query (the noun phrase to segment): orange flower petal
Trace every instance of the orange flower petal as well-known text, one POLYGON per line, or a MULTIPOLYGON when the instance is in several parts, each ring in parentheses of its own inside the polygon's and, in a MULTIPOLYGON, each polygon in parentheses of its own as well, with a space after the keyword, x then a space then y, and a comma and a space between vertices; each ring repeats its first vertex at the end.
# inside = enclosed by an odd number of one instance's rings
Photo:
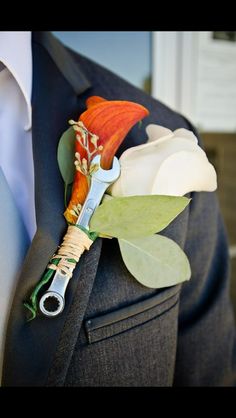
POLYGON ((135 124, 149 114, 148 110, 144 107, 136 103, 125 101, 101 101, 96 104, 94 104, 79 117, 89 131, 99 136, 99 144, 103 145, 101 164, 102 168, 109 169, 111 165, 114 155, 127 134, 134 124, 135 124))
POLYGON ((86 104, 87 108, 88 109, 95 105, 105 101, 107 100, 99 96, 92 96, 90 97, 86 100, 86 104))
POLYGON ((73 206, 77 206, 79 204, 83 204, 86 198, 88 191, 88 183, 87 178, 83 174, 78 171, 77 171, 75 175, 72 191, 71 199, 67 208, 65 212, 64 211, 64 215, 68 222, 75 224, 76 220, 77 220, 77 216, 72 214, 70 211, 73 209, 73 206))
MULTIPOLYGON (((102 154, 101 163, 102 168, 109 169, 112 163, 113 158, 120 145, 131 128, 139 121, 149 114, 149 111, 141 105, 133 102, 125 101, 108 101, 98 96, 91 96, 86 102, 88 109, 82 113, 79 119, 91 133, 98 135, 99 139, 99 145, 103 146, 102 151, 97 152, 102 154)), ((70 222, 75 223, 76 217, 70 213, 71 209, 78 204, 83 204, 88 192, 88 185, 86 177, 80 172, 76 170, 71 199, 65 214, 66 219, 70 222)), ((75 146, 75 150, 80 154, 81 158, 87 158, 86 152, 79 142, 76 141, 75 146)), ((93 149, 93 145, 91 145, 91 150, 93 149)))

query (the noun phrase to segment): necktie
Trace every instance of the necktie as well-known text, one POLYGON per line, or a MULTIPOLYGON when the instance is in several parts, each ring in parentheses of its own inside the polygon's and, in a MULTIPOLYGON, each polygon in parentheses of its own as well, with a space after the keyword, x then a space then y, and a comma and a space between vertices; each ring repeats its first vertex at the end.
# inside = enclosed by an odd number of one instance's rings
POLYGON ((0 379, 1 381, 2 364, 6 330, 8 317, 10 312, 11 304, 21 267, 30 243, 29 237, 14 200, 3 173, 0 166, 0 379))

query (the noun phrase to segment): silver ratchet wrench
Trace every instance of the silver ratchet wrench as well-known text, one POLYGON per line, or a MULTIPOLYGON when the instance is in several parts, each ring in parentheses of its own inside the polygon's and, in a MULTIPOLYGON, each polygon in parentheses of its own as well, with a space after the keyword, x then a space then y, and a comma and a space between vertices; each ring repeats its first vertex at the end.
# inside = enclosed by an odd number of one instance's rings
MULTIPOLYGON (((117 158, 114 156, 112 168, 109 170, 102 169, 100 165, 101 156, 97 154, 90 163, 98 165, 98 169, 91 175, 91 185, 89 191, 78 218, 76 224, 88 230, 89 230, 89 226, 90 220, 95 210, 100 203, 105 192, 109 186, 117 180, 120 175, 120 164, 117 158)), ((65 304, 65 292, 70 279, 62 270, 58 270, 57 269, 50 286, 40 299, 39 306, 41 312, 48 317, 55 317, 63 311, 65 304), (50 309, 46 306, 51 304, 50 309)))

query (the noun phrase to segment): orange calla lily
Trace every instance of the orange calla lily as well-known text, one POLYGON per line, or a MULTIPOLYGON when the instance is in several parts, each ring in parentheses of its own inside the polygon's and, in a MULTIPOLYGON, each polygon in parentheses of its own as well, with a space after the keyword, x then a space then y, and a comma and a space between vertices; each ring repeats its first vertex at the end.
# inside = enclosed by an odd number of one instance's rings
MULTIPOLYGON (((148 110, 141 105, 133 102, 125 101, 108 101, 98 96, 92 96, 86 101, 87 110, 80 115, 79 122, 92 134, 98 136, 98 146, 95 151, 94 143, 89 141, 88 150, 97 154, 101 154, 101 165, 103 169, 109 169, 112 163, 113 158, 120 145, 131 128, 139 121, 149 114, 148 110)), ((76 170, 73 186, 71 199, 65 213, 66 218, 70 223, 75 223, 77 218, 72 209, 79 204, 83 204, 87 195, 89 187, 87 177, 81 172, 76 170)), ((86 149, 82 146, 80 142, 76 140, 75 149, 79 155, 81 161, 84 159, 88 161, 88 155, 86 149)))
POLYGON ((107 102, 107 100, 99 96, 90 96, 86 101, 86 103, 87 109, 91 108, 93 106, 98 104, 102 102, 107 102))

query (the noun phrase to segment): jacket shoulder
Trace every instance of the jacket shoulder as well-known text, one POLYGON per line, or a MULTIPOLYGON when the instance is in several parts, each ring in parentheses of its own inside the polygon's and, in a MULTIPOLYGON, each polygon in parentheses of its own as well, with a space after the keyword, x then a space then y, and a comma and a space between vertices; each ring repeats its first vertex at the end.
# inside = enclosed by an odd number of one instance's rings
POLYGON ((127 100, 136 102, 141 104, 149 110, 150 114, 145 120, 147 124, 152 123, 156 123, 164 126, 172 130, 180 128, 192 129, 193 127, 185 117, 172 109, 157 99, 146 93, 132 84, 103 66, 80 54, 67 48, 68 51, 76 62, 80 69, 91 82, 92 86, 96 89, 96 94, 99 95, 99 90, 102 97, 106 92, 105 98, 109 100, 127 100))

